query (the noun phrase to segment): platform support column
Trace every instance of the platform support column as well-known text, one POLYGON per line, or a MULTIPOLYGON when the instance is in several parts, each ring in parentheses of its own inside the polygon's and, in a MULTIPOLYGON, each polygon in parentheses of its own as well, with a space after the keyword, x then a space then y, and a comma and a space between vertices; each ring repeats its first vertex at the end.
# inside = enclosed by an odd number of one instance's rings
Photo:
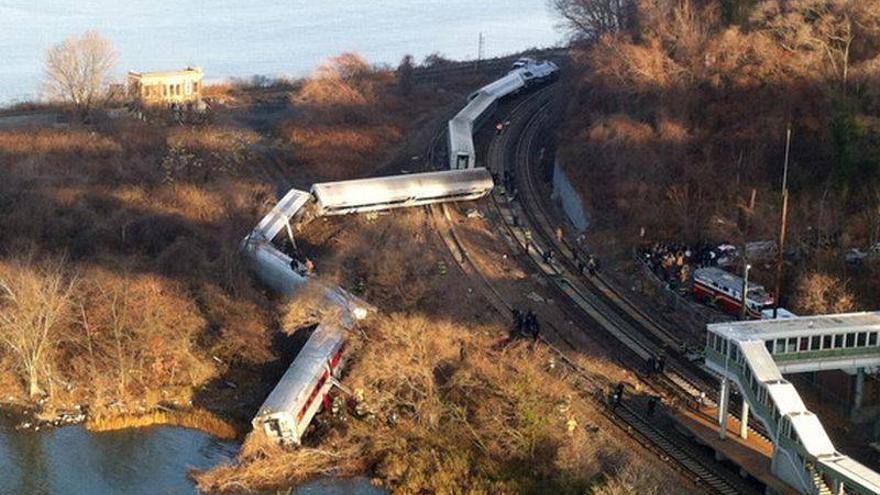
POLYGON ((741 439, 748 439, 748 427, 749 415, 750 411, 748 402, 743 398, 742 405, 741 415, 740 434, 741 439))
POLYGON ((856 414, 861 407, 862 406, 864 390, 864 381, 865 377, 864 368, 860 367, 861 368, 857 368, 855 390, 853 401, 852 414, 856 414))
POLYGON ((718 410, 719 436, 721 440, 725 439, 727 431, 728 406, 729 388, 729 380, 726 378, 722 378, 721 387, 719 395, 718 410))

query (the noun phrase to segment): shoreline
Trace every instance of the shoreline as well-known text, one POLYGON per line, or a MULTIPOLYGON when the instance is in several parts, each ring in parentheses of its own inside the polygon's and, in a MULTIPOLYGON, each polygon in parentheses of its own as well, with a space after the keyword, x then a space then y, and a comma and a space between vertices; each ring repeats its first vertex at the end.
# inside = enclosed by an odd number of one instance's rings
POLYGON ((34 404, 3 402, 0 405, 0 415, 10 421, 16 430, 35 431, 46 429, 80 425, 90 432, 106 432, 142 428, 153 426, 174 426, 198 430, 221 440, 242 440, 246 434, 245 427, 201 408, 172 409, 160 406, 144 412, 123 412, 90 416, 88 412, 88 405, 82 405, 72 409, 60 410, 47 416, 34 404))

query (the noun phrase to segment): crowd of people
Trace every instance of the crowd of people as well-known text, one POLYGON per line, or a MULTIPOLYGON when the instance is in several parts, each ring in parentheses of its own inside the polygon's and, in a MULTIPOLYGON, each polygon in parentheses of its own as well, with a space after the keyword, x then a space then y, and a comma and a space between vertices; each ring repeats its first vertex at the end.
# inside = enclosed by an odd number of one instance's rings
POLYGON ((685 290, 689 284, 693 269, 709 266, 724 266, 734 263, 739 255, 738 251, 735 246, 725 243, 714 245, 703 243, 692 246, 680 243, 668 243, 656 242, 652 245, 639 249, 639 256, 643 263, 662 280, 666 282, 668 287, 672 290, 685 290))

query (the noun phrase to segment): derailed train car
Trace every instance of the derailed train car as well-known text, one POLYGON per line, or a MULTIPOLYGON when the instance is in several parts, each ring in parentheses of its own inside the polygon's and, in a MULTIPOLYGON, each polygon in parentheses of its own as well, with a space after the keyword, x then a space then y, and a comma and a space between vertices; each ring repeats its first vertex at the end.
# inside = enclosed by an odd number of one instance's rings
POLYGON ((520 92, 525 89, 552 81, 558 76, 559 69, 554 63, 547 61, 539 62, 529 58, 523 58, 516 62, 513 69, 505 76, 481 88, 470 95, 467 104, 448 124, 448 156, 450 169, 464 169, 477 167, 472 135, 492 116, 499 101, 503 98, 520 92))
POLYGON ((491 174, 485 169, 478 169, 432 172, 314 184, 311 191, 316 200, 316 211, 319 216, 340 215, 430 204, 439 202, 473 200, 484 196, 492 190, 494 184, 491 174))
MULTIPOLYGON (((242 244, 242 250, 250 264, 250 268, 259 279, 274 292, 286 295, 293 295, 304 288, 309 284, 315 284, 319 282, 312 281, 302 274, 293 269, 293 259, 279 250, 270 243, 248 236, 242 244)), ((346 309, 342 317, 350 316, 356 320, 364 319, 372 311, 376 311, 374 307, 339 287, 332 287, 320 286, 327 300, 346 309)))
POLYGON ((321 407, 346 363, 347 337, 345 329, 327 324, 321 324, 314 331, 278 384, 267 398, 251 422, 255 430, 261 430, 271 439, 281 444, 299 445, 306 429, 321 407))

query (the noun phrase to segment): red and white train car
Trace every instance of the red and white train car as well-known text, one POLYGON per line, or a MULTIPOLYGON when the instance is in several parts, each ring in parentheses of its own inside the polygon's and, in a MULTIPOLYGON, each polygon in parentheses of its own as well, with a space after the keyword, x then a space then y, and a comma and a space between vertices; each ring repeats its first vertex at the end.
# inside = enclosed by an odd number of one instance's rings
POLYGON ((252 422, 254 429, 262 429, 268 437, 279 443, 299 445, 307 427, 324 402, 334 383, 339 377, 346 360, 346 330, 336 326, 321 324, 314 331, 289 368, 263 404, 252 422))
MULTIPOLYGON (((714 302, 727 313, 738 315, 742 312, 742 300, 743 278, 717 267, 696 268, 693 277, 693 293, 697 299, 703 301, 714 302)), ((763 316, 761 311, 772 307, 774 302, 772 297, 762 285, 749 283, 747 295, 747 317, 759 319, 763 316)))

